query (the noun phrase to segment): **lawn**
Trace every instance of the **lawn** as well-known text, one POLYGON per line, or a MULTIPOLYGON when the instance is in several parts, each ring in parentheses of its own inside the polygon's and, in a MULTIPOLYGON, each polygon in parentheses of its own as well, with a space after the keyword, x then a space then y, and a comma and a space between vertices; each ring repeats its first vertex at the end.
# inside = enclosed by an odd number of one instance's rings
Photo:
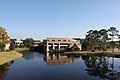
POLYGON ((15 51, 20 53, 24 55, 25 54, 29 53, 30 52, 29 48, 16 48, 15 51))
POLYGON ((23 55, 15 51, 9 51, 7 52, 0 52, 0 65, 1 65, 14 60, 19 58, 23 56, 23 55))
POLYGON ((15 51, 19 52, 24 51, 29 51, 29 48, 16 48, 15 51))
POLYGON ((89 51, 76 51, 68 52, 64 52, 64 54, 80 54, 85 55, 89 54, 100 55, 113 56, 120 56, 120 49, 116 49, 114 53, 112 53, 112 50, 108 50, 103 53, 103 51, 97 51, 93 52, 89 51))

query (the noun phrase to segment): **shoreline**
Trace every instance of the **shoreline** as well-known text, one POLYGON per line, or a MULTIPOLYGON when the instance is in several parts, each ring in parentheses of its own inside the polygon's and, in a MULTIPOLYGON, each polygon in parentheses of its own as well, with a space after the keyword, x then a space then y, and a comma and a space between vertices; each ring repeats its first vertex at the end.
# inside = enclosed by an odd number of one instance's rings
POLYGON ((8 62, 21 58, 23 55, 21 53, 14 51, 9 51, 7 52, 0 52, 0 65, 2 65, 8 62))
POLYGON ((115 56, 119 55, 120 57, 120 51, 117 51, 113 53, 110 51, 101 52, 100 50, 100 52, 96 52, 84 51, 74 51, 72 52, 64 52, 64 54, 78 54, 85 55, 92 54, 97 55, 98 54, 110 56, 115 56))
POLYGON ((29 53, 31 51, 27 48, 16 48, 15 51, 23 55, 29 53))

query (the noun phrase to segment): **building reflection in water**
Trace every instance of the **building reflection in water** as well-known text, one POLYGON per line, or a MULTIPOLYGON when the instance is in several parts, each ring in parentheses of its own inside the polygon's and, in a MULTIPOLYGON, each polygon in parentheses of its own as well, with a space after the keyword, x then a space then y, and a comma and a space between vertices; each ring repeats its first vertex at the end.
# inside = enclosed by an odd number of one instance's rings
POLYGON ((0 80, 5 80, 5 78, 9 70, 9 68, 13 63, 14 61, 10 62, 9 62, 5 64, 1 65, 0 66, 0 80))
POLYGON ((44 59, 46 62, 48 66, 62 65, 67 64, 71 64, 72 63, 76 60, 80 60, 80 57, 75 57, 69 56, 69 57, 66 55, 61 55, 61 53, 52 54, 46 53, 50 55, 44 55, 44 59))

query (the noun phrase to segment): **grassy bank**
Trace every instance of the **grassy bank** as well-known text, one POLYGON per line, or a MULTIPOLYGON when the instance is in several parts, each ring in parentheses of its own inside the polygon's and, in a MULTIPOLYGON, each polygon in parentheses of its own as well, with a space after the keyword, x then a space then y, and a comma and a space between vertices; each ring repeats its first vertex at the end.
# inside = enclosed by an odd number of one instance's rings
POLYGON ((29 51, 29 48, 16 48, 15 51, 19 52, 24 51, 29 51))
MULTIPOLYGON (((104 52, 98 51, 94 52, 88 51, 74 51, 70 52, 64 52, 66 55, 67 53, 71 54, 69 53, 73 54, 71 53, 78 54, 93 54, 102 53, 113 54, 112 52, 108 51, 104 52)), ((116 54, 120 52, 118 52, 113 53, 116 54)))
POLYGON ((23 56, 23 55, 18 52, 14 51, 10 51, 6 52, 0 52, 0 65, 1 65, 14 60, 19 58, 23 56))
POLYGON ((15 51, 20 53, 24 55, 25 54, 29 53, 30 52, 29 48, 16 48, 15 51))
POLYGON ((89 54, 102 55, 111 56, 115 56, 120 55, 120 50, 116 51, 113 53, 111 52, 113 51, 108 50, 110 51, 101 52, 103 51, 90 52, 92 51, 78 51, 68 52, 64 52, 64 54, 80 54, 85 55, 89 54))
POLYGON ((92 54, 103 53, 114 54, 120 54, 120 49, 115 50, 114 53, 112 53, 112 50, 110 48, 109 50, 102 52, 104 51, 97 51, 93 52, 89 51, 76 51, 64 52, 65 53, 71 53, 84 54, 92 54))

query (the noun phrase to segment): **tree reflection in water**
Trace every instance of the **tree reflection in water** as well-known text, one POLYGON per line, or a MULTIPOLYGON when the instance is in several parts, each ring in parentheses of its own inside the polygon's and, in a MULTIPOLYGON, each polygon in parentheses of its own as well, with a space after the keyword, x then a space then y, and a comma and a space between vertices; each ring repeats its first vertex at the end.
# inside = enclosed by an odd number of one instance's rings
POLYGON ((12 65, 14 61, 10 62, 9 62, 0 66, 0 80, 5 80, 5 78, 8 72, 9 68, 11 65, 11 63, 12 65))
POLYGON ((112 56, 112 61, 110 64, 109 58, 105 56, 101 56, 89 55, 82 55, 81 58, 82 56, 82 61, 83 59, 86 66, 86 71, 85 69, 86 73, 90 76, 99 77, 102 79, 117 80, 119 80, 120 76, 120 72, 114 70, 115 66, 114 63, 114 59, 112 56))

